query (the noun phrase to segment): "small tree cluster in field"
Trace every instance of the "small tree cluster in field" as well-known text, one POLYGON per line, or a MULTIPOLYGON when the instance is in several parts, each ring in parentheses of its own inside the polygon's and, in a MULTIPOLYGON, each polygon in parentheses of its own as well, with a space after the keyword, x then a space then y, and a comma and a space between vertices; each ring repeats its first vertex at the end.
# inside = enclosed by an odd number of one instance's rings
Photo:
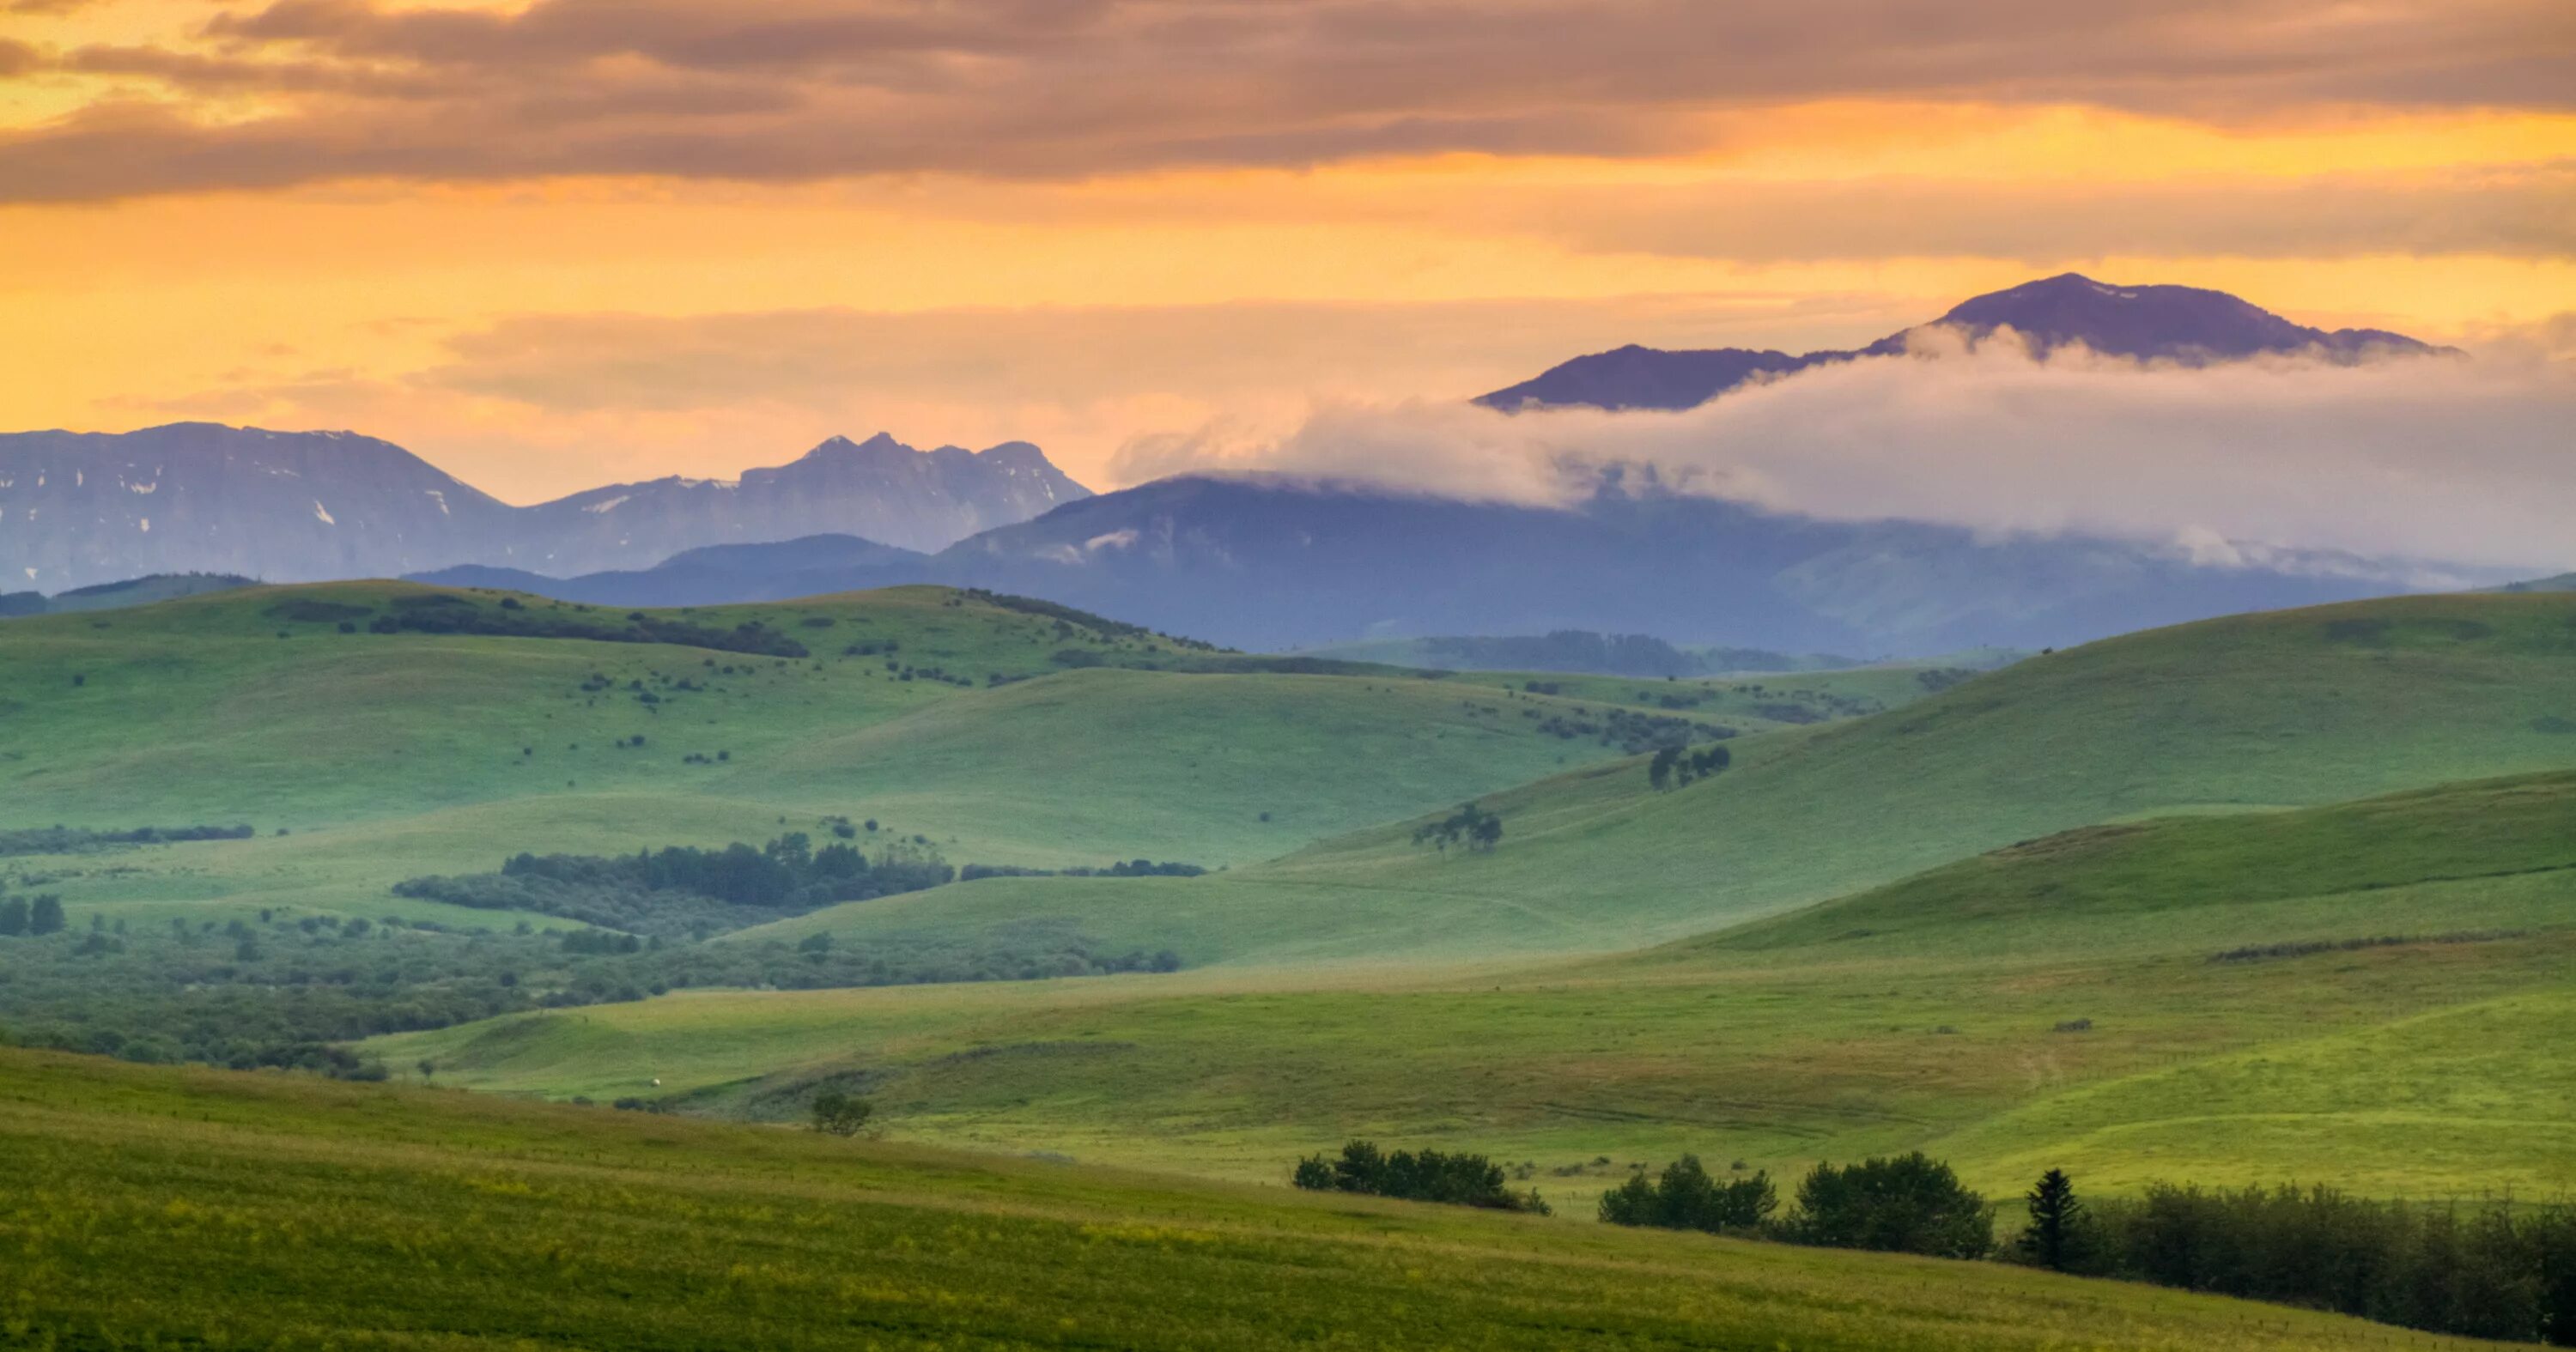
POLYGON ((0 937, 39 937, 60 932, 65 928, 66 919, 60 896, 53 894, 41 894, 31 897, 10 897, 0 900, 0 937))
POLYGON ((1767 1223, 1778 1204, 1777 1192, 1765 1171, 1720 1183, 1710 1176, 1695 1155, 1685 1155, 1650 1182, 1642 1171, 1633 1173, 1621 1186, 1602 1195, 1599 1204, 1599 1219, 1612 1224, 1719 1232, 1754 1232, 1767 1223))
POLYGON ((1992 1215, 1983 1198, 1963 1186, 1949 1166, 1917 1153, 1891 1158, 1874 1158, 1848 1165, 1818 1164, 1799 1184, 1794 1211, 1773 1220, 1779 1199, 1766 1173, 1720 1183, 1710 1176, 1695 1156, 1684 1155, 1650 1183, 1641 1171, 1601 1198, 1600 1218, 1615 1224, 1750 1234, 1802 1244, 1971 1258, 1985 1255, 1992 1246, 1992 1215))
POLYGON ((1504 1169, 1481 1154, 1447 1154, 1435 1150, 1383 1152, 1369 1140, 1348 1141, 1338 1157, 1313 1156, 1300 1160, 1291 1177, 1296 1188, 1319 1191, 1335 1191, 1549 1215, 1549 1209, 1535 1190, 1520 1192, 1508 1188, 1504 1169))
POLYGON ((1656 753, 1649 765, 1650 786, 1657 791, 1679 787, 1686 787, 1697 779, 1710 777, 1723 770, 1731 763, 1731 752, 1723 745, 1708 745, 1694 751, 1679 745, 1667 745, 1656 753))
POLYGON ((1486 812, 1473 802, 1468 802, 1456 813, 1442 820, 1425 824, 1414 831, 1412 841, 1416 846, 1430 842, 1443 854, 1453 845, 1463 843, 1472 852, 1491 852, 1503 836, 1502 819, 1496 814, 1486 812))
POLYGON ((719 850, 677 846, 622 856, 515 855, 496 874, 410 878, 393 886, 395 894, 481 908, 537 911, 616 929, 671 935, 740 928, 834 904, 920 890, 950 882, 956 874, 921 838, 885 841, 871 853, 837 838, 816 849, 806 832, 789 832, 758 847, 738 842, 719 850))
POLYGON ((1819 1165, 1799 1183, 1795 1211, 1779 1226, 1780 1237, 1802 1244, 1966 1258, 1982 1257, 1993 1248, 1993 1216, 1984 1198, 1963 1186, 1950 1166, 1918 1152, 1890 1158, 1871 1158, 1848 1166, 1819 1165))

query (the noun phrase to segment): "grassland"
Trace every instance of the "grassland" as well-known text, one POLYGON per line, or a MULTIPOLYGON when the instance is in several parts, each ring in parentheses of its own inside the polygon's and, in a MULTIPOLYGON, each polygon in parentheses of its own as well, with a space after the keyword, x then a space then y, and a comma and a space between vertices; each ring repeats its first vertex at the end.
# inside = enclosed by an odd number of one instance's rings
MULTIPOLYGON (((2576 1007, 2576 775, 2560 772, 2272 814, 2160 819, 2024 843, 1778 919, 1617 958, 1537 965, 1217 968, 1164 977, 819 993, 705 992, 411 1035, 374 1044, 395 1065, 431 1057, 442 1080, 511 1094, 662 1095, 683 1112, 792 1115, 816 1083, 854 1083, 877 1095, 901 1135, 1257 1179, 1351 1133, 1485 1151, 1529 1165, 1533 1183, 1574 1210, 1636 1163, 1689 1152, 1786 1173, 1817 1159, 1923 1147, 1953 1159, 1977 1186, 2010 1193, 2051 1165, 2115 1190, 2158 1177, 2214 1182, 2328 1181, 2382 1196, 2576 1192, 2576 1149, 2562 1107, 2576 1092, 2562 1031, 2576 1007)), ((1169 881, 1177 905, 1200 889, 1169 881)))
MULTIPOLYGON (((839 815, 929 837, 953 861, 1060 867, 1142 856, 1220 866, 1263 860, 1323 838, 1620 754, 1619 746, 1550 729, 1599 722, 1607 704, 1386 669, 1248 658, 925 586, 775 605, 653 612, 656 621, 724 634, 752 622, 807 649, 800 659, 655 642, 369 631, 374 622, 415 610, 464 611, 491 623, 571 623, 622 632, 624 614, 525 598, 383 582, 242 590, 109 614, 11 621, 0 666, 0 824, 100 826, 243 821, 260 827, 258 840, 25 863, 67 884, 75 901, 147 922, 268 907, 470 923, 476 917, 386 896, 401 877, 487 868, 514 850, 619 852, 648 844, 757 840, 839 815)), ((1725 723, 1752 731, 1788 725, 1729 705, 1725 723)), ((1801 687, 1770 693, 1787 704, 1824 697, 1801 687)))
MULTIPOLYGON (((787 1117, 826 1082, 875 1095, 899 1136, 1256 1180, 1352 1133, 1494 1152, 1574 1208, 1631 1164, 1682 1153, 1775 1168, 1916 1145, 1953 1157, 1981 1187, 2016 1190, 2042 1160, 2118 1188, 2155 1175, 2219 1182, 2319 1176, 2378 1195, 2576 1190, 2562 1029, 2576 973, 2568 849, 2576 723, 2576 595, 2409 598, 2184 626, 2041 657, 1886 710, 1836 723, 1748 722, 1725 774, 1665 793, 1615 747, 1546 730, 1553 719, 1605 719, 1613 690, 1544 692, 1376 669, 1281 669, 1120 632, 1068 637, 1060 620, 925 588, 785 606, 694 611, 688 623, 900 644, 898 660, 981 676, 903 681, 880 651, 779 661, 652 644, 342 632, 272 620, 277 594, 235 593, 91 620, 27 620, 0 738, 0 792, 35 821, 282 820, 202 802, 209 783, 293 816, 294 835, 9 864, 55 877, 75 911, 145 918, 269 904, 442 915, 381 893, 393 877, 487 866, 507 851, 754 839, 842 812, 934 838, 953 860, 1052 865, 1145 854, 1237 867, 1200 879, 997 879, 834 908, 714 942, 835 939, 835 953, 1073 933, 1106 949, 1174 949, 1193 970, 1171 976, 849 991, 700 990, 371 1041, 389 1066, 431 1060, 441 1083, 544 1097, 661 1097, 685 1112, 787 1117), (1417 847, 1403 816, 1473 795, 1506 817, 1491 854, 1417 847), (601 748, 643 726, 650 750, 601 748)), ((1621 681, 1630 709, 1736 721, 1750 688, 1665 712, 1666 688, 1621 681)), ((390 606, 392 591, 320 596, 390 606)))
MULTIPOLYGON (((0 1341, 27 1346, 494 1348, 904 1347, 913 1348, 1621 1347, 1965 1352, 1969 1349, 2323 1350, 2396 1341, 2389 1331, 2329 1316, 1983 1265, 1830 1252, 1083 1170, 747 1128, 423 1091, 365 1090, 288 1077, 173 1071, 0 1050, 0 1240, 10 1279, 0 1290, 0 1341)), ((2471 1346, 2412 1335, 2407 1347, 2471 1346)))
POLYGON ((1034 922, 1075 926, 1118 943, 1180 943, 1195 962, 1454 961, 1639 948, 1826 901, 2015 841, 2158 814, 2263 812, 2576 764, 2576 593, 2402 598, 2219 620, 2125 637, 2033 659, 1886 713, 1740 740, 1732 770, 1677 791, 1654 792, 1636 760, 1582 767, 1484 800, 1506 818, 1506 842, 1491 855, 1438 854, 1410 843, 1409 823, 1355 832, 1220 879, 1059 887, 982 883, 931 899, 830 911, 795 923, 857 943, 958 936, 1034 922))

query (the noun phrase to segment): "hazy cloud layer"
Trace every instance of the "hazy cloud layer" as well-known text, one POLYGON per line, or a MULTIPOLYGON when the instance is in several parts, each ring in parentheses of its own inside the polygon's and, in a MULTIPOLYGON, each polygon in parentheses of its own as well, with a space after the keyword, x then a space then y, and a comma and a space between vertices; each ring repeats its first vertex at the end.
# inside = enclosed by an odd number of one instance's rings
POLYGON ((2576 566, 2575 368, 2539 359, 2531 346, 2484 359, 2424 358, 2356 368, 2289 360, 2197 369, 2150 368, 2078 354, 2036 362, 2006 343, 1977 350, 1818 368, 1678 414, 1560 411, 1511 417, 1443 404, 1332 408, 1279 438, 1226 429, 1138 440, 1120 461, 1123 479, 1206 468, 1260 469, 1381 483, 1447 496, 1554 502, 1573 490, 1566 466, 1617 460, 1654 466, 1669 480, 1694 490, 1837 518, 1915 517, 1998 531, 2089 531, 2172 543, 2211 563, 2236 562, 2263 545, 2556 572, 2576 566))
POLYGON ((952 309, 905 313, 829 309, 692 316, 531 315, 468 330, 444 339, 445 359, 410 372, 324 370, 294 353, 274 354, 226 373, 221 388, 125 400, 122 420, 197 417, 284 427, 350 427, 387 434, 489 491, 523 502, 617 478, 731 473, 745 466, 776 463, 827 436, 887 430, 916 445, 1033 440, 1084 483, 1116 487, 1110 457, 1141 431, 1222 425, 1270 435, 1303 419, 1317 400, 1383 403, 1415 396, 1462 401, 1580 352, 1636 341, 1674 345, 1729 341, 1823 345, 1855 333, 1886 333, 1923 319, 1921 304, 1822 293, 1788 304, 1774 297, 1715 294, 1593 300, 952 309))
POLYGON ((464 180, 554 174, 650 174, 759 180, 928 171, 1053 178, 1172 166, 1303 165, 1367 155, 1456 151, 1628 154, 1689 148, 1711 135, 1694 115, 1734 109, 1743 136, 1764 104, 1844 97, 2073 102, 2256 122, 2290 110, 2360 104, 2576 107, 2576 29, 2562 0, 2096 0, 1827 0, 1792 6, 1711 6, 1700 0, 1267 0, 790 0, 753 6, 682 0, 541 0, 522 11, 388 7, 357 0, 283 0, 217 15, 180 47, 74 47, 36 60, 21 79, 57 71, 145 78, 181 99, 97 101, 54 123, 0 135, 0 200, 74 200, 375 175, 464 180), (189 97, 268 98, 259 116, 200 119, 182 112, 189 97))

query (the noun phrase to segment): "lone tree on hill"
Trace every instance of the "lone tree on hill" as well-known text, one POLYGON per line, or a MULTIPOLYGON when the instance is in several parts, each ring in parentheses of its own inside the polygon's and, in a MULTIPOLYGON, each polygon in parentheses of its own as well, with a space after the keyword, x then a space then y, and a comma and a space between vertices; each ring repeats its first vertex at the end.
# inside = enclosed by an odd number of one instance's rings
POLYGON ((2077 1199, 2070 1177, 2060 1169, 2050 1168, 2025 1197, 2030 1223, 2018 1242, 2021 1249, 2045 1268, 2063 1272, 2079 1257, 2087 1215, 2083 1204, 2077 1199))
POLYGON ((832 1090, 827 1090, 816 1095, 811 1106, 812 1127, 815 1131, 844 1138, 855 1136, 864 1129, 873 1114, 873 1103, 867 1099, 832 1090))

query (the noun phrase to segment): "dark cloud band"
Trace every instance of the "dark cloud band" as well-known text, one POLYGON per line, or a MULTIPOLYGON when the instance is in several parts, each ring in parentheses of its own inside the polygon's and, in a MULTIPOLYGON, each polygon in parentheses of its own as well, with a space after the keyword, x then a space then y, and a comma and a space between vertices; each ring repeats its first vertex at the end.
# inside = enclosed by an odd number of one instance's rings
POLYGON ((1701 0, 942 0, 797 0, 729 7, 684 0, 543 0, 519 13, 382 7, 359 0, 284 0, 210 21, 193 48, 0 49, 0 76, 62 70, 151 80, 185 95, 274 95, 284 110, 248 121, 198 122, 159 105, 94 104, 55 124, 0 135, 0 200, 79 200, 372 176, 466 180, 548 175, 664 175, 777 181, 923 172, 1054 178, 1167 167, 1317 164, 1356 156, 1453 151, 1631 154, 1675 148, 1687 112, 1839 97, 2070 101, 2228 119, 2262 118, 2317 104, 2576 106, 2576 26, 2562 0, 2390 0, 2363 8, 2321 0, 1823 0, 1792 6, 1716 6, 1701 0))

